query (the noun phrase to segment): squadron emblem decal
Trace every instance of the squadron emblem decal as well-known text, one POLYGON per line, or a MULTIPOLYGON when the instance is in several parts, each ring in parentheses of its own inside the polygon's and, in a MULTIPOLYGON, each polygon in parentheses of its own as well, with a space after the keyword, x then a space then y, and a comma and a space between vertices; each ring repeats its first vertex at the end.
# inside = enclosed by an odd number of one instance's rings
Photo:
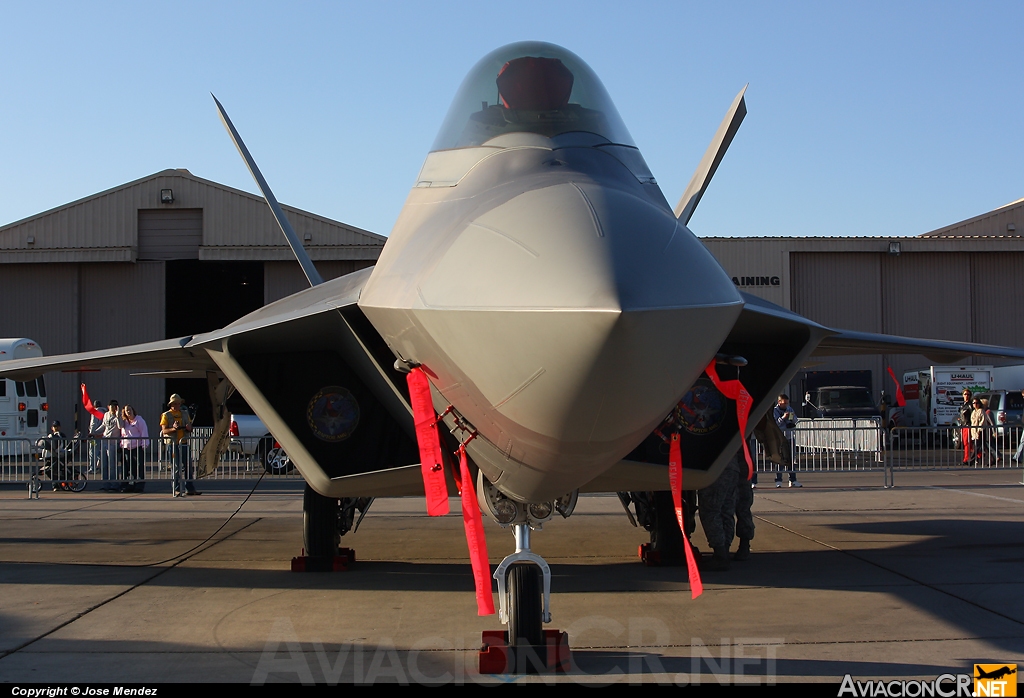
POLYGON ((306 411, 307 422, 312 432, 318 439, 328 442, 339 442, 348 438, 358 426, 360 415, 359 403, 348 390, 339 386, 329 386, 323 388, 311 398, 306 411))
POLYGON ((709 379, 702 376, 686 394, 676 407, 676 415, 685 432, 695 435, 704 435, 712 433, 720 427, 726 414, 726 400, 709 379))

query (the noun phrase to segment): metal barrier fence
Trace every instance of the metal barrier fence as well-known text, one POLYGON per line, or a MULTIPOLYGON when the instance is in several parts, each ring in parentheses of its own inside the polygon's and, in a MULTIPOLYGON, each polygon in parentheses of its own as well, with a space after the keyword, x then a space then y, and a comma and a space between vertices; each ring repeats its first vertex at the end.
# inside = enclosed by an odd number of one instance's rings
POLYGON ((885 453, 886 433, 882 427, 880 418, 852 418, 848 419, 813 419, 800 421, 779 454, 772 459, 761 444, 757 442, 755 467, 758 472, 775 472, 792 470, 796 472, 822 472, 884 470, 885 466, 885 453))
MULTIPOLYGON (((41 439, 33 443, 30 439, 0 439, 0 482, 32 482, 34 476, 44 481, 77 482, 82 489, 88 481, 112 483, 148 480, 171 480, 173 476, 174 452, 171 441, 158 436, 144 439, 84 438, 41 439), (104 452, 107 454, 106 474, 104 468, 104 452)), ((204 479, 229 480, 258 478, 265 473, 267 477, 301 479, 283 450, 270 438, 247 438, 231 437, 228 447, 213 474, 204 479)), ((196 428, 187 441, 188 473, 194 473, 203 447, 212 435, 212 428, 196 428)))
POLYGON ((801 420, 788 442, 790 454, 771 459, 761 444, 756 443, 755 469, 759 472, 795 472, 880 471, 884 472, 884 487, 893 487, 895 471, 968 470, 1020 468, 1024 449, 1020 448, 1024 430, 1020 426, 949 427, 897 427, 890 430, 883 429, 879 419, 801 420))
POLYGON ((893 486, 893 475, 895 471, 1008 469, 1021 467, 1021 442, 1024 431, 1020 426, 949 427, 898 427, 890 430, 889 447, 886 456, 886 487, 893 486))
MULTIPOLYGON (((899 427, 886 431, 877 418, 825 420, 804 420, 799 423, 780 454, 771 457, 760 443, 752 440, 757 472, 835 472, 884 471, 884 487, 893 487, 895 471, 908 471, 1020 468, 1024 429, 1018 426, 972 427, 899 427)), ((0 438, 0 482, 38 483, 44 481, 65 483, 65 489, 84 489, 89 481, 113 484, 132 481, 172 479, 174 455, 169 441, 159 437, 135 440, 82 438, 42 439, 34 443, 30 439, 0 438), (108 451, 106 474, 103 469, 103 452, 108 451)), ((244 438, 232 437, 214 473, 207 479, 223 480, 254 479, 264 474, 276 478, 302 479, 282 449, 269 437, 244 438)), ((203 447, 212 435, 212 428, 195 428, 188 440, 188 473, 194 473, 203 447)))

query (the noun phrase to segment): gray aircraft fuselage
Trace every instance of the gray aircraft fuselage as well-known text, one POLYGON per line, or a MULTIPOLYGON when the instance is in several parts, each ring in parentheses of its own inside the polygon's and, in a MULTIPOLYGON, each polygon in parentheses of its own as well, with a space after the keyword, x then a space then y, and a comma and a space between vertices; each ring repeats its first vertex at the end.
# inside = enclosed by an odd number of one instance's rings
POLYGON ((592 133, 571 132, 549 136, 523 131, 502 134, 475 146, 431 152, 357 304, 397 355, 431 374, 435 409, 440 413, 450 405, 478 434, 467 449, 486 477, 504 493, 521 501, 546 501, 580 487, 619 461, 656 428, 713 358, 742 310, 743 300, 717 261, 677 218, 634 147, 616 144, 592 133))

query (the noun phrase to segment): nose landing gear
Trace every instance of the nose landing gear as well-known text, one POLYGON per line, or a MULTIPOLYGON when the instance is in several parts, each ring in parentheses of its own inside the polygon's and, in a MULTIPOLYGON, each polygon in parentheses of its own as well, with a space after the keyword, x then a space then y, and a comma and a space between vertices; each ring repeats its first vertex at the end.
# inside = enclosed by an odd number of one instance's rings
POLYGON ((509 643, 513 647, 525 639, 538 646, 542 641, 542 623, 551 621, 550 608, 550 568, 544 559, 530 550, 530 528, 528 524, 514 524, 513 528, 516 544, 516 551, 504 559, 498 566, 493 576, 498 581, 499 603, 499 616, 502 622, 509 626, 509 643), (543 608, 541 602, 540 578, 542 574, 543 581, 543 608), (514 632, 521 629, 522 633, 514 632))
POLYGON ((525 523, 512 524, 517 549, 499 564, 493 576, 498 581, 499 619, 508 627, 507 633, 490 631, 483 634, 484 649, 480 653, 480 673, 537 673, 547 671, 567 671, 571 665, 567 634, 556 630, 544 630, 543 623, 551 622, 550 605, 551 574, 549 566, 543 558, 530 550, 530 525, 525 523))

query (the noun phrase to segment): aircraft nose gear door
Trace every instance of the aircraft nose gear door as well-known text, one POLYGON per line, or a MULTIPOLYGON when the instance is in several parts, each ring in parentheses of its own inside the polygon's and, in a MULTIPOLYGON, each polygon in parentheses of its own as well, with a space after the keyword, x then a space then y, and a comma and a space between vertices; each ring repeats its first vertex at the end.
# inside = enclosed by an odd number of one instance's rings
POLYGON ((530 550, 530 528, 528 524, 514 524, 513 528, 516 544, 516 551, 505 558, 498 566, 493 576, 497 580, 501 622, 508 625, 508 644, 516 663, 510 665, 517 667, 524 662, 515 650, 529 646, 543 664, 546 654, 544 633, 542 624, 551 622, 550 605, 550 591, 551 575, 549 566, 544 559, 530 550), (543 581, 543 592, 541 593, 541 577, 543 581))

